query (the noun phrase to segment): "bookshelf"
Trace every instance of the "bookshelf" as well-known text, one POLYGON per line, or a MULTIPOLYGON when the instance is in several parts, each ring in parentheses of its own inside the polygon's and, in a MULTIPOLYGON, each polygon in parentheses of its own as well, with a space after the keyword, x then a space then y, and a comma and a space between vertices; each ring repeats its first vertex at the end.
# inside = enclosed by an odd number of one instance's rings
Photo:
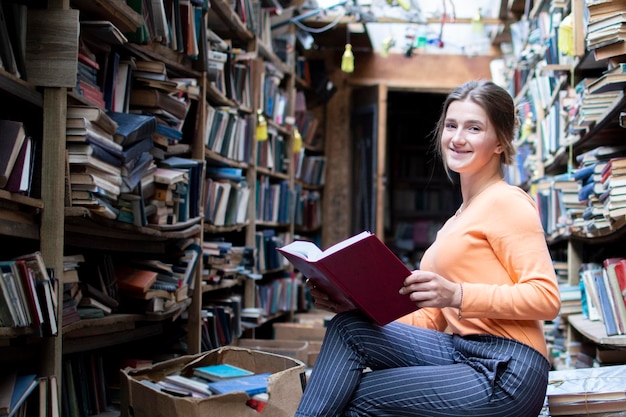
MULTIPOLYGON (((168 355, 191 354, 236 341, 247 330, 252 332, 264 322, 287 319, 295 308, 290 298, 275 309, 262 304, 259 294, 277 291, 295 293, 291 272, 281 260, 271 257, 270 245, 280 245, 294 238, 292 197, 294 188, 293 148, 294 102, 295 102, 294 58, 277 50, 269 37, 270 9, 255 9, 259 19, 241 19, 242 13, 252 13, 253 1, 240 3, 251 9, 232 9, 226 0, 184 2, 191 22, 200 23, 194 42, 175 44, 159 29, 158 9, 136 10, 124 2, 113 0, 49 2, 47 9, 27 9, 28 23, 42 25, 40 31, 29 31, 28 45, 42 45, 51 49, 43 53, 33 48, 27 52, 28 79, 0 68, 1 117, 23 121, 28 133, 34 138, 36 167, 30 193, 13 193, 0 189, 0 235, 12 243, 3 258, 8 259, 34 251, 41 251, 47 266, 57 274, 57 337, 37 337, 30 328, 0 327, 0 350, 4 361, 19 362, 22 369, 55 379, 60 400, 59 410, 50 410, 50 415, 102 415, 120 396, 112 370, 132 356, 157 361, 168 355), (157 194, 150 185, 158 179, 143 171, 139 182, 131 178, 132 167, 123 165, 122 184, 124 199, 79 203, 75 175, 81 164, 64 141, 69 132, 70 109, 85 106, 115 111, 118 114, 147 116, 157 121, 151 133, 152 147, 138 154, 151 154, 152 167, 175 169, 171 157, 184 158, 191 165, 180 168, 186 181, 172 186, 153 185, 166 199, 167 217, 161 218, 157 194), (163 305, 127 301, 128 294, 120 294, 120 307, 109 313, 100 307, 101 316, 72 321, 61 306, 70 305, 63 296, 73 290, 71 297, 94 298, 94 292, 85 293, 86 276, 97 277, 110 290, 111 269, 122 263, 147 261, 171 266, 178 277, 175 299, 163 305), (230 339, 218 338, 215 345, 206 344, 206 332, 215 330, 215 318, 232 317, 238 322, 241 308, 263 309, 262 317, 245 328, 230 329, 230 339), (229 196, 219 218, 209 211, 215 183, 229 184, 229 196), (97 392, 85 392, 75 383, 87 366, 90 372, 83 375, 98 380, 97 392), (266 184, 267 201, 280 202, 280 210, 256 205, 256 196, 266 184), (147 90, 161 100, 176 99, 166 107, 163 101, 138 101, 136 90, 147 90), (258 140, 258 125, 264 118, 270 137, 266 142, 258 140), (83 257, 74 275, 66 270, 68 257, 83 257), (105 34, 95 35, 93 22, 107 21, 105 34), (129 68, 133 76, 125 85, 119 68, 129 68), (217 130, 216 113, 227 123, 217 130), (231 177, 219 178, 224 167, 231 177), (49 39, 63 38, 62 47, 49 39), (109 88, 115 84, 119 97, 109 88), (260 263, 258 252, 266 254, 260 263), (140 74, 140 68, 153 68, 140 74)), ((294 37, 289 27, 281 38, 284 41, 294 37)), ((95 147, 88 137, 82 143, 95 147)), ((123 145, 123 159, 130 150, 123 145)))
MULTIPOLYGON (((562 273, 558 275, 563 289, 579 286, 584 270, 606 270, 606 259, 623 257, 624 216, 612 216, 600 200, 601 190, 593 185, 599 178, 595 168, 612 157, 623 156, 623 151, 602 156, 601 151, 622 144, 623 129, 619 124, 619 117, 625 106, 622 88, 603 97, 589 93, 587 86, 603 75, 604 71, 624 61, 623 55, 596 60, 595 48, 589 47, 587 23, 594 15, 584 1, 573 0, 566 2, 540 2, 533 8, 528 19, 513 25, 528 25, 522 31, 528 35, 519 39, 515 48, 523 58, 510 67, 510 89, 522 110, 522 128, 517 142, 520 159, 515 169, 508 175, 514 182, 526 188, 536 199, 555 263, 563 264, 562 273), (564 43, 569 53, 557 47, 556 37, 570 34, 569 43, 564 43)), ((582 351, 603 364, 601 356, 595 353, 598 347, 625 350, 623 331, 610 335, 605 319, 590 320, 587 308, 591 295, 585 284, 583 291, 587 299, 585 306, 579 305, 577 311, 562 311, 555 334, 562 334, 556 338, 562 340, 553 347, 559 360, 554 364, 556 368, 575 363, 582 351)))

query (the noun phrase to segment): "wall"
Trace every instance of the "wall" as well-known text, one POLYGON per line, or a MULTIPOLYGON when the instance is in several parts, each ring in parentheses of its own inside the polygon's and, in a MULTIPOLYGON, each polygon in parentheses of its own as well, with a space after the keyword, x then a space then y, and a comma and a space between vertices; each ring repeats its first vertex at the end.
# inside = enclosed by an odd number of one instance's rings
MULTIPOLYGON (((323 247, 325 248, 349 236, 351 213, 351 165, 350 110, 351 106, 350 99, 352 89, 367 85, 385 85, 389 89, 405 89, 428 92, 447 92, 465 81, 482 78, 490 78, 489 64, 493 57, 487 56, 416 55, 410 58, 400 55, 383 58, 376 54, 355 54, 355 73, 347 74, 340 71, 339 66, 341 58, 340 54, 333 53, 325 56, 329 77, 339 90, 327 104, 326 137, 327 172, 324 192, 323 225, 323 247)), ((385 122, 381 121, 383 127, 385 122)))

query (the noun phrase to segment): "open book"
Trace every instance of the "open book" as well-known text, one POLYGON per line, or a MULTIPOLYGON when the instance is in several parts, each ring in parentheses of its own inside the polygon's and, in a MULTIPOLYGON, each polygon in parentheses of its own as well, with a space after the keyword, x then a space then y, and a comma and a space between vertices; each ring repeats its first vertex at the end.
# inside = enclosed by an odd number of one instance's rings
POLYGON ((400 295, 399 291, 405 278, 412 273, 390 249, 372 233, 365 231, 336 244, 323 251, 310 241, 295 241, 278 249, 301 273, 338 303, 349 300, 377 323, 383 325, 412 312, 418 309, 415 303, 410 300, 408 295, 400 295))

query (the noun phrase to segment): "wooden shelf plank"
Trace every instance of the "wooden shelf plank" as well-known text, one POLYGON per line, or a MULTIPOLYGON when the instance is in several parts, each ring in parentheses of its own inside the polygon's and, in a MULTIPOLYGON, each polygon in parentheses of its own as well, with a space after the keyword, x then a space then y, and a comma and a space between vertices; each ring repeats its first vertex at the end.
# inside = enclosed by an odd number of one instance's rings
POLYGON ((598 344, 614 346, 622 346, 626 347, 626 335, 608 336, 603 322, 599 321, 593 321, 585 319, 582 315, 569 315, 567 319, 570 325, 576 329, 580 333, 594 342, 598 344))

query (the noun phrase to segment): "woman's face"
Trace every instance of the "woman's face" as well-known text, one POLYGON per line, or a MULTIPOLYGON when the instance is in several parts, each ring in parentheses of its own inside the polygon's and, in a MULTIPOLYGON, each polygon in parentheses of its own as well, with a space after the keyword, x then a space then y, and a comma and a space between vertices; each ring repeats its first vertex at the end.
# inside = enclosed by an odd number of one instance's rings
POLYGON ((480 105, 468 100, 458 100, 451 103, 448 108, 441 137, 443 155, 448 168, 460 174, 471 174, 488 169, 499 170, 499 164, 502 148, 498 143, 496 133, 485 111, 480 105))

